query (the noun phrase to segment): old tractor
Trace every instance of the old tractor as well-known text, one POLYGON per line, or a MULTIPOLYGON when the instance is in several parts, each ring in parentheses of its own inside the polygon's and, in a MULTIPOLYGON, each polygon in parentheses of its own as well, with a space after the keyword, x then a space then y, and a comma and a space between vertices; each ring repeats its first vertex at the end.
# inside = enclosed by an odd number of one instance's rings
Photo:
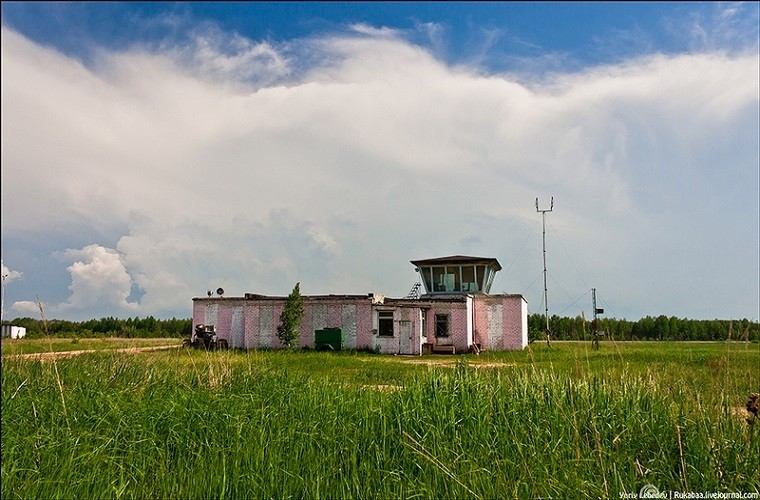
POLYGON ((228 349, 228 343, 226 339, 219 339, 217 336, 214 325, 197 324, 195 328, 194 332, 190 339, 186 339, 182 342, 184 347, 190 347, 207 350, 215 350, 228 349))

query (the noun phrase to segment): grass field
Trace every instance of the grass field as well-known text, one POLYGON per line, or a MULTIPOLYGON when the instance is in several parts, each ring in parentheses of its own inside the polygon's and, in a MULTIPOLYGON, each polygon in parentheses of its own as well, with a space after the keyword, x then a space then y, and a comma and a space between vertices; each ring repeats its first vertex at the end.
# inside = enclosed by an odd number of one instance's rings
POLYGON ((598 352, 585 343, 532 344, 526 351, 457 356, 400 357, 359 353, 167 351, 118 355, 107 350, 56 361, 32 361, 6 356, 16 352, 2 341, 2 498, 448 498, 619 497, 621 492, 638 492, 646 483, 668 492, 760 492, 760 421, 750 424, 744 406, 751 392, 760 392, 760 345, 743 343, 604 343, 598 352))

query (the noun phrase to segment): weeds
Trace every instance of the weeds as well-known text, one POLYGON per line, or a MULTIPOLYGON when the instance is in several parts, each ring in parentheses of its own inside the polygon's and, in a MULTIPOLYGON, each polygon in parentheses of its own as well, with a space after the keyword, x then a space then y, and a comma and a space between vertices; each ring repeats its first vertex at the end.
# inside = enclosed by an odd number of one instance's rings
POLYGON ((359 353, 167 351, 134 355, 95 353, 51 363, 4 358, 2 365, 2 498, 284 498, 407 498, 615 497, 650 484, 664 490, 757 492, 760 488, 758 427, 733 414, 760 385, 760 349, 743 345, 680 345, 675 353, 671 344, 603 346, 598 352, 579 344, 553 343, 551 350, 535 344, 528 352, 433 358, 452 361, 446 366, 424 366, 407 359, 359 353), (367 390, 391 384, 395 390, 367 390))

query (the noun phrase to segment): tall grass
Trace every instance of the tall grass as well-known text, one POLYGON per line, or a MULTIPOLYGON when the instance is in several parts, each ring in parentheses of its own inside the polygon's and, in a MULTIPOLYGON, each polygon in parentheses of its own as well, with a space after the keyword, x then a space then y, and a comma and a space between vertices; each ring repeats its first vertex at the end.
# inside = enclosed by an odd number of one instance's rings
POLYGON ((266 352, 238 353, 166 352, 135 356, 100 353, 57 362, 63 397, 52 364, 4 359, 2 367, 2 498, 403 498, 615 497, 651 483, 662 491, 760 491, 760 423, 749 425, 738 409, 743 391, 758 385, 757 367, 740 361, 760 362, 760 353, 715 349, 701 358, 669 367, 646 363, 610 347, 598 355, 584 349, 560 348, 477 357, 434 358, 454 362, 454 368, 414 366, 391 357, 318 353, 266 352), (476 368, 480 362, 504 362, 504 368, 476 368), (682 371, 693 365, 696 377, 682 371))

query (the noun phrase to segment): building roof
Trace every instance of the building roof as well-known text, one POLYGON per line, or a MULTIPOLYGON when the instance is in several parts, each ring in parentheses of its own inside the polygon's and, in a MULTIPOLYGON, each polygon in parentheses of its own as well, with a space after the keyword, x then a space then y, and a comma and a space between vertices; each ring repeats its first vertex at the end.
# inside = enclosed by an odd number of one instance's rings
POLYGON ((503 269, 496 258, 455 255, 453 256, 443 257, 411 261, 411 263, 417 267, 425 266, 438 265, 485 265, 493 267, 497 271, 503 269))

